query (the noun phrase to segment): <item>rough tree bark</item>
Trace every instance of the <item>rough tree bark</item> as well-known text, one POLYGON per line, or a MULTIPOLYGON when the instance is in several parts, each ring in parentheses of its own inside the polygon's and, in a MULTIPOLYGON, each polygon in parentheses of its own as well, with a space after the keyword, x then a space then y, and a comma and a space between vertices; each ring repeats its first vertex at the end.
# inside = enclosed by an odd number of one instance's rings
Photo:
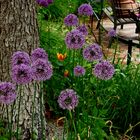
MULTIPOLYGON (((38 47, 39 47, 39 42, 38 29, 36 11, 36 5, 35 0, 0 0, 1 4, 1 19, 0 24, 1 28, 0 47, 0 82, 3 81, 11 81, 10 74, 11 65, 10 64, 10 59, 14 51, 21 50, 28 52, 30 54, 32 50, 38 47)), ((34 92, 33 85, 32 83, 31 85, 25 86, 23 88, 21 104, 20 117, 20 125, 22 132, 22 138, 20 139, 30 139, 31 126, 32 108, 32 97, 34 92)), ((36 128, 37 132, 38 139, 42 139, 43 138, 39 138, 40 133, 40 127, 39 106, 39 92, 36 92, 37 96, 36 96, 34 104, 35 104, 35 122, 34 127, 36 128)), ((13 120, 15 124, 17 120, 17 111, 14 111, 14 112, 13 120)), ((2 104, 0 106, 1 113, 0 115, 4 114, 5 109, 2 104)), ((15 104, 15 109, 16 109, 18 105, 17 105, 19 98, 18 96, 16 103, 15 104)), ((10 113, 9 116, 10 118, 10 113)))

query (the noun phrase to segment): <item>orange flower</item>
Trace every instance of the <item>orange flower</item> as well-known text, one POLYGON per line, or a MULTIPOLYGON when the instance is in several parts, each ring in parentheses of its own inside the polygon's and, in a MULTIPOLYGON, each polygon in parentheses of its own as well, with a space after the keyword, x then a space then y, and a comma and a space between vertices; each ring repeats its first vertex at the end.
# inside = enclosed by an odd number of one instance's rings
POLYGON ((64 60, 66 57, 66 52, 64 55, 60 53, 57 53, 57 59, 60 61, 64 61, 64 60))
POLYGON ((70 71, 66 70, 64 72, 64 77, 68 77, 69 76, 69 72, 70 71))

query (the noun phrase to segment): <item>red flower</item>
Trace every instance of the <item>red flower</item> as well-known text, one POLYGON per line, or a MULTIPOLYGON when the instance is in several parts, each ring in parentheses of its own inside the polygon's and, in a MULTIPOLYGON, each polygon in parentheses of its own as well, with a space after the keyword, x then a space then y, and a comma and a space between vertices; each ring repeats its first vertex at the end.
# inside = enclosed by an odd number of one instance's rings
POLYGON ((66 57, 66 52, 64 55, 60 53, 57 53, 57 59, 60 61, 64 61, 64 60, 66 57))

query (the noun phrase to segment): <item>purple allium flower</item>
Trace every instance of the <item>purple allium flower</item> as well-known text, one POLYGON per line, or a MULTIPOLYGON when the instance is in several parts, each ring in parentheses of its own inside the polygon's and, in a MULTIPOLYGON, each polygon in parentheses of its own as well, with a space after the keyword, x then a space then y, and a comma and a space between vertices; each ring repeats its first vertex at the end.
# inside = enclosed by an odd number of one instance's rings
POLYGON ((84 15, 89 16, 93 14, 92 6, 88 4, 82 4, 78 9, 79 16, 80 15, 84 15))
POLYGON ((140 18, 140 13, 139 13, 135 15, 138 16, 136 17, 140 18))
POLYGON ((42 48, 38 48, 34 50, 33 50, 31 54, 31 59, 32 61, 36 61, 38 59, 43 59, 44 61, 48 61, 48 55, 44 49, 42 48))
POLYGON ((48 5, 53 3, 53 0, 36 0, 36 1, 40 6, 47 7, 48 5))
POLYGON ((83 50, 83 55, 84 59, 85 59, 90 62, 95 61, 93 60, 98 60, 102 59, 103 54, 102 53, 100 46, 97 44, 95 43, 87 47, 83 50))
POLYGON ((28 53, 27 53, 23 51, 19 51, 15 52, 12 56, 12 66, 19 65, 21 64, 30 65, 30 63, 31 61, 29 56, 28 53))
POLYGON ((86 35, 84 36, 88 35, 88 30, 86 26, 84 25, 80 25, 82 26, 78 26, 77 29, 78 30, 82 33, 84 34, 82 35, 86 35))
POLYGON ((8 82, 1 82, 0 85, 0 102, 5 104, 9 104, 13 102, 16 98, 15 87, 12 83, 8 82))
POLYGON ((84 67, 83 67, 79 65, 77 65, 74 69, 74 75, 77 76, 81 76, 85 74, 85 70, 84 67))
POLYGON ((108 32, 108 36, 113 37, 117 36, 116 35, 116 30, 112 29, 108 32))
POLYGON ((53 71, 51 63, 49 61, 45 61, 41 59, 37 59, 39 60, 33 62, 32 67, 32 78, 37 81, 42 81, 50 79, 52 75, 53 71))
POLYGON ((95 69, 94 67, 93 71, 96 77, 98 77, 100 79, 104 80, 108 80, 112 78, 115 70, 114 71, 114 66, 112 64, 111 65, 109 61, 103 61, 95 65, 95 69))
POLYGON ((78 30, 72 30, 72 31, 67 33, 65 40, 65 42, 68 48, 71 49, 77 49, 82 48, 85 42, 85 39, 83 34, 78 30))
POLYGON ((40 6, 47 7, 48 5, 48 4, 47 0, 36 0, 36 1, 40 6))
POLYGON ((27 84, 31 82, 32 80, 32 74, 31 67, 27 65, 23 64, 19 65, 17 65, 12 68, 12 75, 11 73, 12 79, 13 81, 18 84, 27 84))
POLYGON ((47 0, 48 2, 48 4, 52 4, 53 2, 53 0, 47 0))
POLYGON ((73 14, 71 14, 67 15, 64 19, 64 22, 66 26, 74 26, 78 25, 78 20, 77 16, 73 14))
POLYGON ((63 109, 66 109, 71 110, 75 108, 78 104, 78 96, 77 96, 75 91, 72 89, 68 89, 61 91, 61 92, 58 99, 59 106, 63 109))

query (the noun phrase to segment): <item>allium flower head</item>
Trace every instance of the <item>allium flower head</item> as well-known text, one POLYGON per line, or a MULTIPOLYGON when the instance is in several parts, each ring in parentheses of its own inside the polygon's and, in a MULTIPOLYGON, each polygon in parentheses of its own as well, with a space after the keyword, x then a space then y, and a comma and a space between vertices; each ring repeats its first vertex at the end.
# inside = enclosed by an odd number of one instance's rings
POLYGON ((110 62, 106 61, 103 61, 95 65, 95 68, 93 70, 94 75, 100 79, 104 80, 108 80, 112 78, 114 74, 114 70, 115 72, 114 67, 111 63, 110 65, 110 62))
POLYGON ((15 52, 12 56, 12 66, 19 65, 21 64, 30 65, 30 63, 31 61, 29 56, 28 53, 27 53, 23 51, 19 51, 15 52))
POLYGON ((82 26, 78 26, 77 29, 78 30, 82 33, 84 34, 82 35, 86 35, 84 36, 88 35, 88 30, 86 26, 84 25, 80 25, 82 26))
POLYGON ((37 59, 39 60, 33 62, 32 67, 32 78, 37 81, 44 81, 50 79, 52 75, 53 71, 51 63, 49 61, 45 61, 41 59, 37 59))
POLYGON ((93 14, 93 10, 91 5, 87 4, 83 4, 78 8, 78 12, 80 16, 81 15, 89 16, 93 14))
POLYGON ((31 82, 32 80, 32 75, 31 77, 32 74, 31 67, 27 65, 23 64, 19 65, 17 65, 12 68, 12 75, 11 73, 12 79, 13 81, 18 84, 27 84, 31 82))
POLYGON ((53 2, 53 0, 47 0, 48 2, 48 4, 52 4, 53 2))
POLYGON ((138 16, 136 17, 140 18, 140 13, 139 13, 135 15, 138 16))
POLYGON ((78 96, 77 96, 75 91, 72 89, 68 89, 61 91, 61 92, 58 99, 59 106, 63 109, 66 109, 71 110, 75 108, 78 104, 78 96))
POLYGON ((78 30, 72 30, 72 31, 67 33, 65 40, 65 42, 68 48, 71 49, 77 49, 82 48, 85 42, 85 39, 83 34, 78 30))
POLYGON ((73 14, 71 14, 67 15, 64 19, 64 24, 67 26, 74 26, 78 25, 78 20, 77 16, 73 14))
POLYGON ((116 35, 116 30, 112 29, 108 32, 108 36, 111 37, 115 37, 116 35))
POLYGON ((102 53, 100 46, 97 44, 95 43, 87 47, 83 50, 83 55, 84 59, 85 59, 90 62, 95 61, 93 60, 98 60, 102 59, 103 54, 102 53))
POLYGON ((47 7, 48 5, 53 3, 53 0, 36 0, 36 1, 40 6, 47 7))
POLYGON ((48 4, 47 0, 36 0, 36 1, 40 6, 47 7, 48 5, 48 4))
POLYGON ((15 87, 12 83, 8 82, 1 82, 0 85, 0 102, 5 104, 9 104, 13 102, 16 98, 15 87))
POLYGON ((77 65, 74 69, 74 75, 77 76, 81 76, 85 74, 85 70, 84 67, 77 65))
POLYGON ((31 54, 31 59, 32 61, 36 61, 38 59, 43 59, 44 61, 48 61, 48 55, 44 49, 42 48, 38 48, 34 50, 33 50, 31 54))

